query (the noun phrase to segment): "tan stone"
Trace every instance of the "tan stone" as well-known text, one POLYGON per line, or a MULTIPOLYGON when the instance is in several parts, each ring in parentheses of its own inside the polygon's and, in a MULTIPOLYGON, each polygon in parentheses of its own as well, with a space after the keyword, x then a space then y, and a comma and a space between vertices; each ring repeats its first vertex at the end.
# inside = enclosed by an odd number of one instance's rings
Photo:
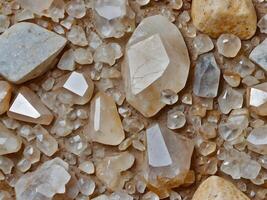
POLYGON ((249 198, 239 190, 236 187, 236 186, 224 179, 217 176, 211 176, 202 183, 197 190, 194 195, 192 199, 193 200, 249 200, 249 198))
POLYGON ((8 82, 4 81, 0 81, 0 115, 4 113, 8 110, 11 97, 12 91, 12 87, 8 82))
POLYGON ((191 13, 194 25, 201 31, 215 38, 219 37, 222 33, 229 33, 234 34, 241 39, 249 39, 255 34, 257 26, 257 18, 255 9, 251 0, 193 0, 192 5, 192 11, 191 13))

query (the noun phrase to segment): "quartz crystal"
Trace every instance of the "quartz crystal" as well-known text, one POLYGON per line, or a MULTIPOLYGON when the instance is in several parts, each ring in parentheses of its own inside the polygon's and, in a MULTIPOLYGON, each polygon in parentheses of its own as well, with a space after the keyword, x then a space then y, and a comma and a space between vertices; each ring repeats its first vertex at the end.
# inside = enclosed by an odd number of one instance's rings
POLYGON ((62 70, 66 70, 71 71, 75 70, 75 62, 74 51, 71 49, 67 50, 69 51, 65 51, 60 60, 58 64, 57 65, 58 68, 62 70))
POLYGON ((13 161, 7 157, 5 157, 0 155, 0 170, 5 174, 10 174, 14 165, 13 161))
POLYGON ((197 96, 209 98, 216 97, 217 95, 219 85, 220 77, 220 70, 212 53, 202 55, 198 60, 195 70, 195 76, 193 90, 194 94, 197 96))
POLYGON ((185 125, 186 121, 186 117, 185 117, 184 113, 174 108, 175 109, 173 109, 169 111, 168 110, 167 123, 167 127, 170 129, 176 129, 181 128, 185 125))
POLYGON ((47 10, 51 5, 54 0, 37 0, 33 1, 29 0, 17 0, 18 3, 25 9, 31 10, 33 12, 37 14, 39 14, 43 12, 41 11, 47 10))
POLYGON ((70 16, 74 18, 80 19, 80 18, 84 17, 86 13, 86 9, 85 5, 84 0, 70 0, 66 6, 66 11, 68 14, 70 16))
POLYGON ((262 126, 257 128, 256 128, 251 131, 247 138, 248 144, 248 148, 251 150, 261 154, 267 154, 267 139, 266 134, 267 130, 267 126, 262 126))
POLYGON ((15 83, 22 83, 29 80, 34 78, 42 74, 50 68, 51 64, 66 44, 66 40, 65 38, 43 28, 37 25, 30 23, 22 22, 14 25, 4 32, 0 37, 0 53, 1 55, 0 62, 5 64, 0 65, 0 74, 8 80, 15 83))
POLYGON ((92 101, 91 100, 90 119, 89 124, 86 131, 92 141, 108 145, 118 145, 122 142, 125 137, 125 136, 122 125, 119 115, 117 111, 116 105, 112 97, 109 96, 102 92, 98 92, 100 93, 96 94, 92 101))
POLYGON ((267 58, 266 60, 267 56, 267 39, 264 40, 264 41, 253 50, 249 56, 250 59, 257 64, 263 69, 266 71, 267 71, 267 58))
POLYGON ((71 137, 67 139, 66 138, 65 144, 65 148, 70 152, 76 155, 81 155, 83 151, 87 148, 87 142, 84 136, 78 135, 76 135, 71 137))
POLYGON ((241 78, 239 74, 232 72, 225 71, 223 74, 223 77, 226 82, 232 87, 238 87, 241 81, 241 78))
POLYGON ((236 36, 232 34, 223 34, 217 39, 217 43, 216 43, 218 50, 218 52, 222 55, 226 57, 232 58, 236 56, 241 48, 241 40, 236 36))
POLYGON ((258 27, 260 28, 260 32, 263 33, 267 34, 267 14, 265 14, 258 22, 258 27))
POLYGON ((93 57, 91 52, 90 49, 86 48, 88 49, 81 48, 77 48, 76 50, 75 48, 74 55, 75 61, 79 64, 83 65, 90 64, 93 62, 93 57))
POLYGON ((168 105, 172 105, 176 103, 178 100, 178 96, 174 91, 167 89, 166 89, 162 91, 161 94, 161 101, 166 104, 168 105))
POLYGON ((70 97, 70 102, 73 104, 83 105, 89 102, 93 94, 94 88, 94 84, 90 77, 88 73, 84 72, 82 72, 74 71, 60 78, 59 82, 58 82, 54 88, 54 90, 59 91, 57 92, 62 92, 70 97))
POLYGON ((191 158, 194 148, 194 144, 191 140, 177 134, 169 130, 159 126, 158 124, 153 124, 148 128, 146 132, 147 140, 147 174, 145 177, 149 184, 148 186, 150 190, 156 193, 161 197, 168 197, 168 189, 179 186, 184 183, 187 174, 190 168, 191 162, 191 158))
POLYGON ((200 34, 198 35, 194 38, 193 43, 195 49, 198 55, 211 51, 214 47, 214 45, 211 39, 208 35, 204 34, 200 34))
POLYGON ((247 91, 247 103, 249 107, 259 115, 263 116, 267 116, 267 83, 262 83, 248 88, 247 91))
POLYGON ((85 177, 81 177, 78 181, 78 185, 80 192, 84 195, 88 196, 92 194, 93 194, 93 193, 95 189, 95 183, 92 179, 85 177))
POLYGON ((88 44, 87 38, 86 37, 85 32, 82 27, 77 25, 73 25, 71 28, 71 29, 66 35, 68 40, 73 44, 79 46, 87 46, 88 44))
POLYGON ((128 0, 115 0, 111 1, 101 0, 94 0, 94 17, 96 28, 98 32, 102 37, 106 38, 113 37, 117 38, 122 37, 125 33, 130 31, 134 28, 135 24, 134 25, 135 14, 130 7, 128 3, 128 0))
POLYGON ((80 162, 79 168, 80 170, 88 174, 93 174, 95 172, 95 168, 93 163, 90 161, 85 161, 81 163, 80 162))
POLYGON ((124 180, 121 175, 122 172, 127 170, 132 167, 133 163, 134 165, 135 158, 133 155, 128 152, 124 152, 112 156, 108 156, 103 159, 96 164, 96 176, 111 190, 116 191, 121 190, 124 184, 124 180))
POLYGON ((53 119, 53 115, 52 114, 43 104, 37 95, 27 87, 21 87, 18 93, 10 107, 7 113, 10 118, 12 118, 23 121, 33 123, 40 124, 49 125, 53 119))
POLYGON ((139 25, 128 42, 126 49, 126 54, 124 64, 122 68, 122 72, 125 84, 126 94, 126 98, 129 103, 146 117, 150 117, 156 114, 158 111, 166 105, 160 101, 161 92, 165 89, 169 89, 177 93, 185 86, 189 70, 190 62, 186 46, 182 36, 178 29, 164 17, 158 15, 144 19, 139 25))
POLYGON ((58 157, 46 162, 41 165, 38 169, 34 171, 21 176, 15 185, 15 189, 16 195, 17 200, 27 200, 46 199, 44 200, 52 199, 53 196, 58 193, 60 194, 65 193, 65 185, 67 184, 71 177, 68 171, 68 164, 59 158, 58 157))
POLYGON ((12 87, 8 82, 4 81, 0 81, 0 115, 4 113, 9 109, 9 105, 11 97, 12 91, 12 87))
POLYGON ((219 97, 218 100, 219 106, 222 113, 227 114, 233 109, 241 108, 243 104, 243 95, 240 91, 233 89, 230 87, 229 87, 225 89, 219 97))

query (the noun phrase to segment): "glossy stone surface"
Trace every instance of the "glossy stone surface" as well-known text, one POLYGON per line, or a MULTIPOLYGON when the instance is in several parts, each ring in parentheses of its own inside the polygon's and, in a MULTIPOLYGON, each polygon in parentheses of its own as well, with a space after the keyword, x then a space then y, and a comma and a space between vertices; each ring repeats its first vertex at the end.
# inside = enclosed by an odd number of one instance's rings
POLYGON ((195 193, 192 199, 193 200, 243 200, 250 200, 247 196, 240 191, 235 185, 228 181, 220 177, 216 176, 211 176, 203 182, 201 184, 195 193))
POLYGON ((11 105, 7 113, 8 116, 15 119, 26 122, 30 122, 31 123, 48 125, 52 122, 53 118, 52 114, 44 105, 36 94, 28 88, 26 87, 21 87, 19 90, 17 95, 11 105))
POLYGON ((25 22, 21 22, 12 26, 1 35, 0 40, 0 54, 2 55, 0 59, 0 63, 2 63, 0 67, 0 74, 8 80, 15 83, 22 83, 29 80, 37 77, 47 71, 51 66, 51 64, 66 44, 66 40, 65 38, 43 28, 35 24, 25 22))
POLYGON ((48 9, 51 5, 53 1, 54 0, 45 0, 47 1, 39 0, 34 1, 28 0, 18 0, 17 2, 25 9, 31 10, 33 12, 37 13, 37 14, 42 12, 43 11, 48 9))
POLYGON ((192 10, 191 12, 194 25, 201 31, 215 38, 219 37, 223 33, 229 33, 237 35, 241 39, 249 39, 255 34, 257 25, 257 18, 255 9, 251 0, 215 0, 192 0, 192 10))
POLYGON ((267 135, 266 137, 267 130, 267 126, 263 126, 256 128, 251 131, 247 138, 248 143, 248 147, 249 149, 258 153, 266 155, 267 153, 267 135))
POLYGON ((267 39, 265 39, 262 43, 255 48, 253 50, 249 56, 249 57, 252 61, 258 65, 263 69, 266 71, 267 71, 267 39))
POLYGON ((146 117, 150 117, 156 114, 158 111, 166 105, 160 101, 161 92, 165 89, 169 89, 177 93, 185 86, 189 70, 190 62, 186 46, 182 36, 178 29, 164 17, 158 15, 144 19, 139 25, 128 42, 126 49, 126 53, 122 73, 124 79, 126 94, 126 98, 129 103, 146 117), (173 52, 176 52, 175 56, 173 52))
POLYGON ((47 199, 52 199, 53 196, 58 193, 65 193, 65 185, 67 184, 71 177, 68 171, 68 164, 59 158, 54 158, 54 159, 46 162, 41 165, 38 169, 34 171, 21 176, 15 185, 15 189, 16 195, 17 200, 24 200, 47 199))
POLYGON ((218 52, 222 55, 226 57, 232 58, 236 56, 241 48, 241 40, 236 36, 232 34, 223 34, 217 39, 217 43, 216 43, 218 50, 218 52))
POLYGON ((0 155, 3 155, 13 153, 19 151, 21 147, 22 141, 20 137, 18 136, 12 131, 8 129, 0 123, 0 155))
POLYGON ((220 77, 220 70, 212 53, 207 54, 203 55, 198 59, 195 69, 194 83, 193 90, 194 94, 197 96, 209 98, 216 97, 218 92, 220 77))
POLYGON ((191 157, 193 152, 194 146, 193 142, 191 140, 177 134, 165 128, 159 126, 159 124, 153 124, 146 130, 147 148, 147 162, 146 173, 145 177, 148 183, 148 188, 152 191, 156 193, 161 197, 168 197, 168 189, 179 186, 184 183, 186 176, 189 171, 191 163, 191 157))
POLYGON ((119 145, 125 137, 120 117, 119 116, 116 105, 113 99, 113 98, 102 92, 98 92, 94 97, 91 102, 90 111, 90 119, 89 124, 86 130, 87 133, 89 137, 92 141, 108 145, 119 145))
POLYGON ((8 110, 9 106, 12 93, 12 87, 8 82, 4 81, 0 81, 0 115, 4 113, 8 110))

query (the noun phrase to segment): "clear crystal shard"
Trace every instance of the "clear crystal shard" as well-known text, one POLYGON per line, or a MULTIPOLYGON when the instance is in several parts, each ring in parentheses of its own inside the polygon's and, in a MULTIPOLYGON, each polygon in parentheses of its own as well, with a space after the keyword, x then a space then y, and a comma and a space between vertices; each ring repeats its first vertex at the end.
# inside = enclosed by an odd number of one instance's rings
POLYGON ((153 124, 148 128, 146 132, 147 146, 147 176, 145 176, 149 184, 148 186, 152 191, 156 193, 162 197, 168 197, 168 190, 173 187, 177 187, 184 183, 186 176, 189 171, 191 163, 191 158, 194 148, 194 144, 191 140, 177 134, 165 128, 161 127, 157 124, 153 124))
POLYGON ((53 116, 51 112, 47 109, 36 94, 28 88, 26 87, 21 87, 18 92, 18 95, 16 96, 7 113, 9 117, 22 121, 39 124, 49 125, 52 121, 53 120, 53 116))
POLYGON ((125 1, 121 0, 115 0, 111 2, 103 0, 99 0, 95 1, 95 9, 98 14, 102 17, 106 18, 106 19, 110 20, 124 16, 126 13, 126 6, 125 1))
POLYGON ((0 115, 4 113, 8 110, 10 102, 12 91, 12 86, 6 81, 0 81, 0 115))
POLYGON ((193 90, 194 94, 197 96, 209 98, 216 97, 218 92, 220 77, 220 70, 212 53, 208 53, 210 54, 206 54, 199 57, 195 70, 195 76, 193 90))
POLYGON ((248 148, 251 150, 256 152, 260 154, 267 154, 267 126, 263 126, 253 129, 250 133, 247 138, 248 144, 248 148))
POLYGON ((97 93, 91 102, 90 116, 90 120, 89 124, 87 128, 87 132, 92 141, 108 145, 118 145, 122 142, 125 137, 125 136, 120 118, 117 109, 116 105, 112 97, 109 96, 102 92, 97 93))
POLYGON ((161 102, 161 90, 169 89, 177 93, 185 86, 189 70, 190 62, 186 45, 181 34, 177 28, 164 17, 159 15, 145 18, 139 25, 128 42, 126 49, 125 60, 122 69, 122 74, 125 82, 126 98, 129 103, 146 117, 150 117, 156 114, 158 111, 166 105, 161 102), (175 54, 172 52, 178 52, 175 54))
POLYGON ((254 49, 253 50, 249 56, 250 59, 257 64, 266 71, 267 71, 267 40, 266 38, 263 42, 254 49))
POLYGON ((198 55, 211 51, 214 47, 214 45, 211 39, 208 35, 204 34, 200 34, 198 35, 194 38, 193 43, 195 49, 198 55))
POLYGON ((54 0, 37 0, 33 1, 29 0, 18 0, 17 2, 25 9, 31 10, 31 11, 36 13, 39 14, 43 11, 48 9, 51 5, 54 0))
POLYGON ((59 158, 58 157, 46 162, 41 165, 38 169, 32 172, 24 174, 25 175, 21 176, 15 185, 16 199, 19 200, 28 200, 43 199, 45 200, 52 199, 53 196, 58 193, 60 194, 65 193, 65 186, 69 181, 71 177, 68 171, 68 164, 59 158))

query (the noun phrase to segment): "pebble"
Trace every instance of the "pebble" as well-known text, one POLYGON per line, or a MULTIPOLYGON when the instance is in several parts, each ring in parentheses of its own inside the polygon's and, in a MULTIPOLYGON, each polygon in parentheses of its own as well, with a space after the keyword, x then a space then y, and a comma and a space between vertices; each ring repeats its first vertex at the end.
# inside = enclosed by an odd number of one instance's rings
POLYGON ((224 56, 230 58, 232 58, 236 56, 241 48, 241 40, 236 36, 232 34, 223 34, 217 39, 217 43, 216 43, 218 50, 219 53, 224 56))

